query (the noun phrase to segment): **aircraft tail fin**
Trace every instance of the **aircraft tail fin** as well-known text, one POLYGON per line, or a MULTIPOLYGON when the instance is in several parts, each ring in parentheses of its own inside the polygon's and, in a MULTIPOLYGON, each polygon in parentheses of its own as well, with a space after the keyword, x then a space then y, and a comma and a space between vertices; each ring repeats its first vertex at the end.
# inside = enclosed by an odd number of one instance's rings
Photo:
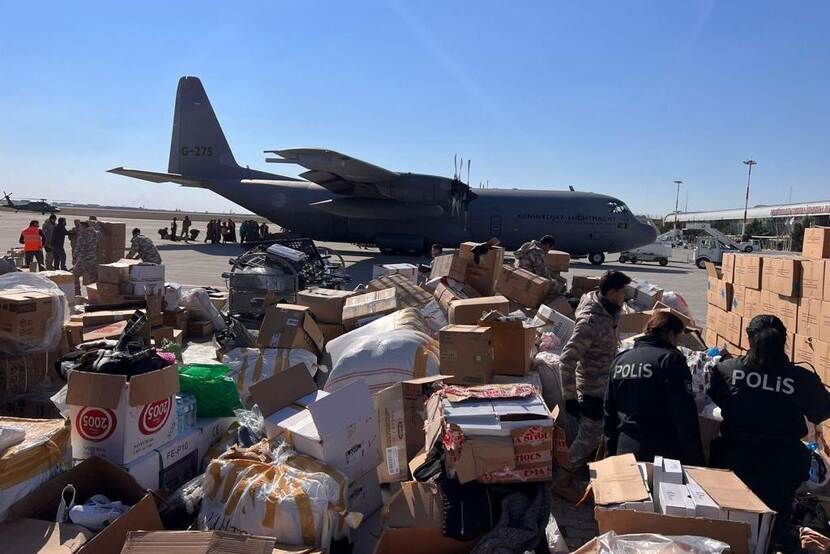
POLYGON ((172 174, 197 177, 237 177, 246 172, 236 162, 202 84, 198 78, 186 76, 179 80, 176 98, 168 170, 172 174))

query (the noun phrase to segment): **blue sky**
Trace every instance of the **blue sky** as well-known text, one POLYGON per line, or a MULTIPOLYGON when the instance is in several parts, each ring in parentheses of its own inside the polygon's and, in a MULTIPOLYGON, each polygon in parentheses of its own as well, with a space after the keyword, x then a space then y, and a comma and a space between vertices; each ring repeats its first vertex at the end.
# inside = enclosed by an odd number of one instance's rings
POLYGON ((756 158, 751 203, 830 199, 825 159, 830 148, 830 43, 828 2, 714 1, 500 1, 212 2, 0 2, 0 187, 22 196, 144 206, 214 210, 233 206, 210 192, 140 182, 104 172, 115 165, 166 171, 176 80, 187 73, 202 79, 238 161, 265 170, 285 170, 264 163, 263 149, 298 146, 328 147, 391 169, 451 175, 454 153, 472 160, 472 183, 489 179, 491 186, 588 190, 620 196, 638 213, 663 214, 674 208, 674 179, 687 182, 689 210, 742 206, 746 157, 756 158))

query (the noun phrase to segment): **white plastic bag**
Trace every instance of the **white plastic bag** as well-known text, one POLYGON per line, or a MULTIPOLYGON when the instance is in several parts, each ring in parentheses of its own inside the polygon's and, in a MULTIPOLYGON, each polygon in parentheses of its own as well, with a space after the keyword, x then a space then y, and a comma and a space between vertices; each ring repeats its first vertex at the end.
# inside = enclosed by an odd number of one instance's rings
POLYGON ((250 407, 253 402, 249 395, 249 389, 252 384, 298 364, 304 364, 313 379, 318 369, 318 363, 316 355, 304 349, 299 348, 289 349, 265 348, 240 348, 232 349, 223 355, 222 361, 229 369, 227 375, 236 382, 241 401, 246 407, 250 407))
POLYGON ((200 288, 195 288, 181 292, 179 304, 187 309, 189 318, 195 321, 212 321, 215 331, 224 331, 226 328, 226 324, 220 313, 216 308, 211 301, 207 290, 200 288))
POLYGON ((18 295, 45 296, 48 306, 40 305, 35 317, 27 318, 23 326, 16 326, 13 330, 0 327, 0 352, 7 354, 24 354, 51 351, 57 346, 63 334, 63 325, 69 316, 69 309, 66 297, 60 288, 52 281, 35 273, 15 272, 0 275, 0 293, 18 295))
POLYGON ((687 535, 677 536, 667 536, 656 534, 641 534, 617 535, 613 530, 597 537, 575 552, 577 554, 584 553, 599 554, 720 554, 730 548, 728 544, 711 538, 687 535))
POLYGON ((695 325, 688 303, 685 300, 682 295, 674 291, 664 291, 661 301, 664 304, 686 316, 692 320, 691 326, 695 325))

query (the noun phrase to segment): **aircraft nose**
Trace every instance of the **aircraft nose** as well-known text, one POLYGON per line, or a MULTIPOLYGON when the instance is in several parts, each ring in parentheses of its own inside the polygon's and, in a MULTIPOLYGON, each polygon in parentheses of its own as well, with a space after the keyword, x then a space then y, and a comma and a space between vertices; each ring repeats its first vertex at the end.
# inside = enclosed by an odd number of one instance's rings
POLYGON ((635 248, 653 243, 657 237, 657 230, 654 226, 637 221, 636 226, 631 234, 631 245, 627 248, 635 248))

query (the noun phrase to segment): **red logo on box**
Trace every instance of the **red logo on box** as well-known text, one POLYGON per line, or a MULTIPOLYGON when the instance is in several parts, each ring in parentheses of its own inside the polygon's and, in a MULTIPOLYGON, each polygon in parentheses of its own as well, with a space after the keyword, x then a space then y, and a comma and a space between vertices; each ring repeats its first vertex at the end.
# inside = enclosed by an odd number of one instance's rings
POLYGON ((141 412, 139 419, 139 429, 143 434, 148 435, 155 433, 164 426, 168 419, 171 409, 171 401, 169 397, 146 405, 141 412))
POLYGON ((82 438, 94 442, 99 442, 108 438, 115 430, 117 425, 117 421, 115 413, 109 409, 93 407, 84 407, 78 412, 75 423, 75 427, 82 438))

